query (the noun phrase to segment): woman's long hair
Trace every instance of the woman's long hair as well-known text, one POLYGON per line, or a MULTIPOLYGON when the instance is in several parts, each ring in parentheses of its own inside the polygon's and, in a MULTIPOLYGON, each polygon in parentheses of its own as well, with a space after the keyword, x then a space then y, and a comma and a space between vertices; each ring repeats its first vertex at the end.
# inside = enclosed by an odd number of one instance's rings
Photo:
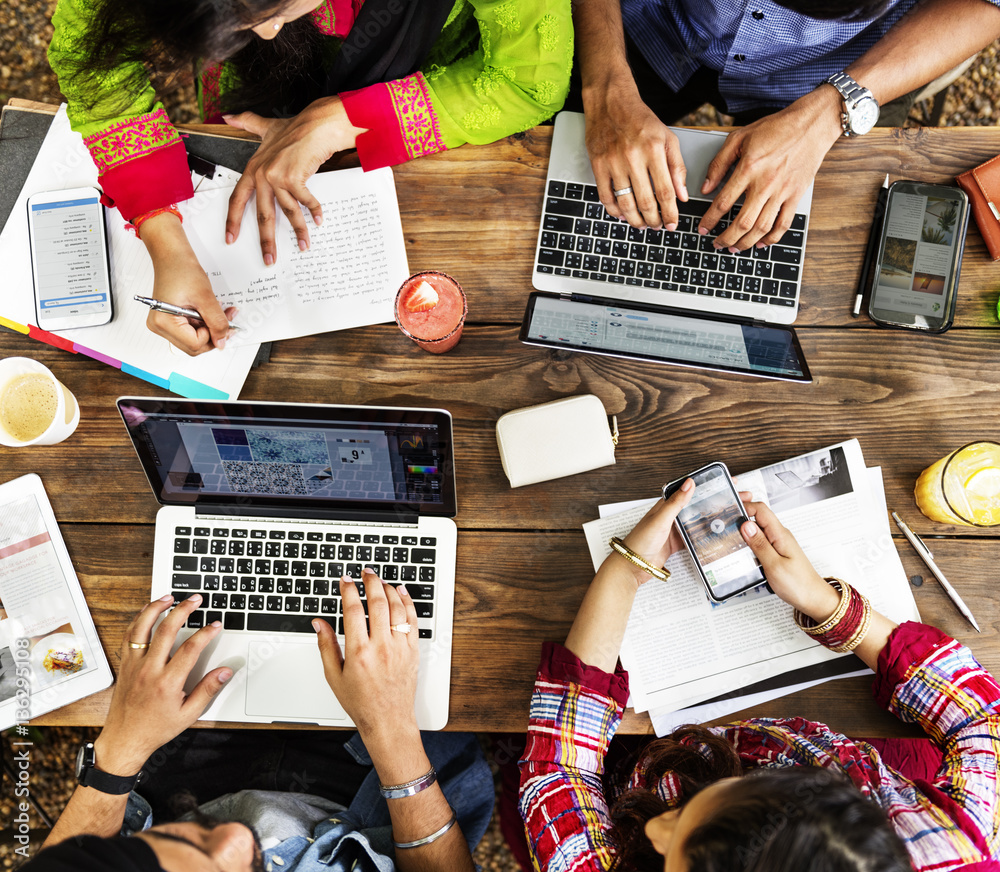
POLYGON ((102 0, 94 11, 91 25, 75 45, 75 57, 61 59, 70 76, 97 80, 132 63, 132 70, 125 81, 115 79, 120 105, 103 94, 87 109, 94 110, 100 102, 99 111, 109 117, 120 113, 147 83, 150 74, 160 79, 223 59, 231 62, 236 87, 222 95, 225 108, 232 111, 254 108, 269 113, 293 114, 318 95, 326 62, 322 38, 308 14, 286 24, 272 41, 260 39, 249 28, 281 12, 292 0, 102 0))
MULTIPOLYGON (((867 798, 841 772, 815 766, 755 770, 726 790, 723 804, 687 837, 684 847, 689 872, 843 872, 911 872, 912 867, 904 844, 879 806, 867 798)), ((649 744, 642 753, 647 784, 652 786, 669 771, 674 774, 684 801, 720 778, 743 774, 741 763, 730 743, 701 727, 686 727, 649 744)), ((610 810, 614 827, 609 835, 618 852, 617 869, 630 872, 662 872, 664 859, 653 847, 644 833, 645 824, 652 818, 669 810, 667 803, 649 789, 636 789, 622 794, 610 810)))

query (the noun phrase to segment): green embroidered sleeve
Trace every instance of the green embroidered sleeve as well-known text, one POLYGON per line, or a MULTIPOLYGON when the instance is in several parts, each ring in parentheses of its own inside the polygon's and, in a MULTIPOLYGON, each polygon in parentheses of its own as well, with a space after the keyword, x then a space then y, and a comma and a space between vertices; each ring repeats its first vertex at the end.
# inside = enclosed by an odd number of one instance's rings
POLYGON ((561 108, 568 92, 573 52, 573 34, 570 0, 460 0, 423 70, 430 98, 444 144, 450 148, 467 142, 485 144, 527 129, 549 118, 561 108))

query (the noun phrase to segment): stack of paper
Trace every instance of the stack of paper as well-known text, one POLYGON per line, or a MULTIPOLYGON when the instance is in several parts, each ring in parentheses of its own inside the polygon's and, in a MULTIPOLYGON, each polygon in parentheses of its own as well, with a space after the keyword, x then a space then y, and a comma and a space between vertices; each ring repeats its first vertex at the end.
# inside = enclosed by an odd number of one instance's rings
MULTIPOLYGON (((631 702, 637 711, 648 711, 660 736, 680 724, 713 719, 801 688, 803 678, 793 676, 782 682, 774 677, 811 667, 813 683, 857 671, 831 662, 849 656, 832 653, 799 630, 792 620, 792 608, 764 588, 720 605, 711 604, 686 550, 674 554, 666 564, 672 575, 668 583, 649 582, 641 587, 632 609, 621 652, 622 665, 630 672, 631 702), (770 687, 760 694, 715 700, 764 682, 770 687)), ((871 600, 872 606, 895 621, 919 620, 919 614, 889 529, 880 470, 866 469, 858 441, 852 440, 739 476, 739 488, 753 492, 755 500, 767 502, 798 540, 820 575, 844 578, 871 600)), ((603 507, 601 519, 583 525, 595 570, 610 552, 608 539, 626 534, 655 500, 627 506, 603 507)))

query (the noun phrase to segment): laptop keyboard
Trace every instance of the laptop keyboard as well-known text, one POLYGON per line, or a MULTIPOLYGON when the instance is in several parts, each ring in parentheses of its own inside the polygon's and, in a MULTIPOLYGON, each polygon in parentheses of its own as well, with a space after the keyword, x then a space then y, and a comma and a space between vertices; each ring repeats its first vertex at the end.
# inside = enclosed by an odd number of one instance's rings
POLYGON ((343 613, 338 582, 345 573, 356 580, 367 616, 368 606, 361 575, 363 567, 370 567, 385 582, 405 585, 417 611, 419 639, 434 639, 437 538, 353 527, 353 532, 321 532, 298 527, 278 528, 271 524, 266 528, 239 526, 175 526, 172 565, 172 591, 176 604, 197 592, 203 596, 203 606, 191 613, 185 626, 195 629, 219 620, 227 630, 315 633, 310 622, 317 617, 327 620, 340 636, 344 635, 343 613))
POLYGON ((711 202, 699 200, 677 203, 680 214, 677 230, 637 229, 609 215, 600 202, 595 185, 549 180, 535 272, 664 291, 663 304, 670 305, 670 296, 684 294, 730 299, 761 306, 796 307, 801 283, 801 270, 807 221, 805 214, 796 212, 791 227, 778 243, 763 249, 754 248, 735 255, 713 249, 712 240, 730 224, 741 208, 737 203, 708 236, 699 235, 696 228, 711 202))

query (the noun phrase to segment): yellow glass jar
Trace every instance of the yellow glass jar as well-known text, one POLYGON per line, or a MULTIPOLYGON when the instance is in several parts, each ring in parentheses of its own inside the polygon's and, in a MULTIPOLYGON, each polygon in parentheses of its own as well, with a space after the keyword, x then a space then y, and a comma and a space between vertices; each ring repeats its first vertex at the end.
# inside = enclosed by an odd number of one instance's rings
POLYGON ((989 441, 978 441, 967 444, 931 465, 920 474, 915 486, 914 495, 918 508, 929 519, 942 523, 976 527, 1000 526, 1000 443, 989 441))

